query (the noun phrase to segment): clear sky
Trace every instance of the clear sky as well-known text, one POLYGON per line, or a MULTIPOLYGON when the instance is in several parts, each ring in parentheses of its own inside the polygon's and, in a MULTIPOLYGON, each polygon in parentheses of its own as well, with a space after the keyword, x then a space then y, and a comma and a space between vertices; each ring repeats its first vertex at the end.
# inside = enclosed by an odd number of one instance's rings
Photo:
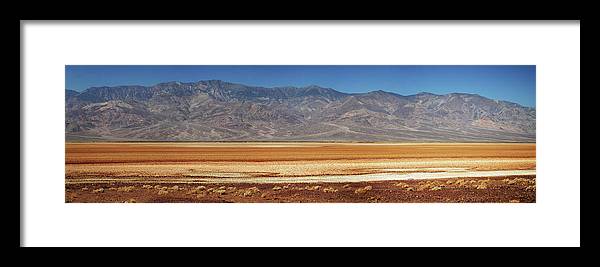
POLYGON ((215 79, 255 86, 273 87, 278 86, 298 86, 316 85, 332 88, 342 92, 357 93, 380 90, 406 95, 424 92, 443 94, 456 92, 478 94, 489 98, 514 102, 526 106, 535 107, 536 75, 536 65, 484 65, 480 66, 460 65, 453 66, 447 65, 300 65, 195 65, 162 66, 143 65, 97 66, 69 65, 65 67, 66 89, 81 91, 95 86, 140 85, 147 86, 170 81, 190 82, 215 79))

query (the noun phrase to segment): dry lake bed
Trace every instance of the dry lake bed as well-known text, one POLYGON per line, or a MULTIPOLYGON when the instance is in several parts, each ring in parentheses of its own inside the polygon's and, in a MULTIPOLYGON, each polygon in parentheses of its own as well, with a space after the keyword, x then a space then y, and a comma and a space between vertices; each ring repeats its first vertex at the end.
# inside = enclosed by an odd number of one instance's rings
POLYGON ((67 143, 65 165, 65 202, 293 202, 332 202, 345 203, 368 202, 471 202, 530 203, 536 200, 536 145, 529 143, 319 143, 301 142, 293 143, 255 142, 206 143, 198 142, 117 142, 113 143, 67 143))

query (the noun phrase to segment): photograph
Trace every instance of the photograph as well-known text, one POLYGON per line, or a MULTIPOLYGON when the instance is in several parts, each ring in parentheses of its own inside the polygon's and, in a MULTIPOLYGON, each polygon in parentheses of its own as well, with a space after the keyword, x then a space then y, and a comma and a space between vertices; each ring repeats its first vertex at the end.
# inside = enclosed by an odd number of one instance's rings
POLYGON ((261 21, 228 20, 142 21, 25 21, 21 21, 21 113, 20 246, 25 247, 558 247, 580 247, 581 176, 580 171, 580 20, 558 21, 418 21, 403 20, 357 21, 261 21))
POLYGON ((536 203, 536 65, 64 65, 65 105, 64 109, 65 163, 64 203, 536 203))

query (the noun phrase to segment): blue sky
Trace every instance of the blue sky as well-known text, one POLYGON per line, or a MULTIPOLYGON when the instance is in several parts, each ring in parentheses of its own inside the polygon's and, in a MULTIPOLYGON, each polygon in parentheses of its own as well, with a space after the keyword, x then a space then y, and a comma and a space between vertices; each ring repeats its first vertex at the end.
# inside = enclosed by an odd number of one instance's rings
POLYGON ((81 91, 94 86, 141 85, 153 85, 161 82, 176 81, 187 82, 216 79, 249 85, 270 87, 281 86, 299 86, 316 85, 332 88, 342 92, 357 93, 381 90, 407 95, 423 92, 442 94, 457 92, 478 94, 488 98, 511 101, 526 106, 535 107, 536 69, 534 65, 484 65, 480 66, 460 65, 453 66, 447 65, 325 65, 278 65, 274 66, 264 65, 197 65, 162 66, 142 65, 97 66, 69 65, 65 67, 66 89, 81 91))

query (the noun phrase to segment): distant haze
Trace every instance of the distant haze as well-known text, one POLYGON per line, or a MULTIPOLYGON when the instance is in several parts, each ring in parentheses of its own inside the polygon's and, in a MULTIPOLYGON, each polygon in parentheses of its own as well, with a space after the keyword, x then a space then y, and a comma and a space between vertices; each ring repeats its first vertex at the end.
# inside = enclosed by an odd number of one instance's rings
POLYGON ((391 65, 266 65, 202 65, 198 66, 188 65, 166 66, 141 65, 121 66, 78 66, 66 66, 66 89, 80 92, 90 87, 132 85, 152 86, 159 83, 171 81, 194 82, 201 80, 220 80, 252 86, 269 87, 279 87, 288 86, 303 87, 314 85, 330 88, 346 93, 364 93, 381 90, 402 95, 409 95, 425 92, 437 94, 462 93, 476 94, 492 99, 504 100, 535 108, 535 85, 536 67, 531 65, 484 65, 480 66, 462 65, 391 65))

